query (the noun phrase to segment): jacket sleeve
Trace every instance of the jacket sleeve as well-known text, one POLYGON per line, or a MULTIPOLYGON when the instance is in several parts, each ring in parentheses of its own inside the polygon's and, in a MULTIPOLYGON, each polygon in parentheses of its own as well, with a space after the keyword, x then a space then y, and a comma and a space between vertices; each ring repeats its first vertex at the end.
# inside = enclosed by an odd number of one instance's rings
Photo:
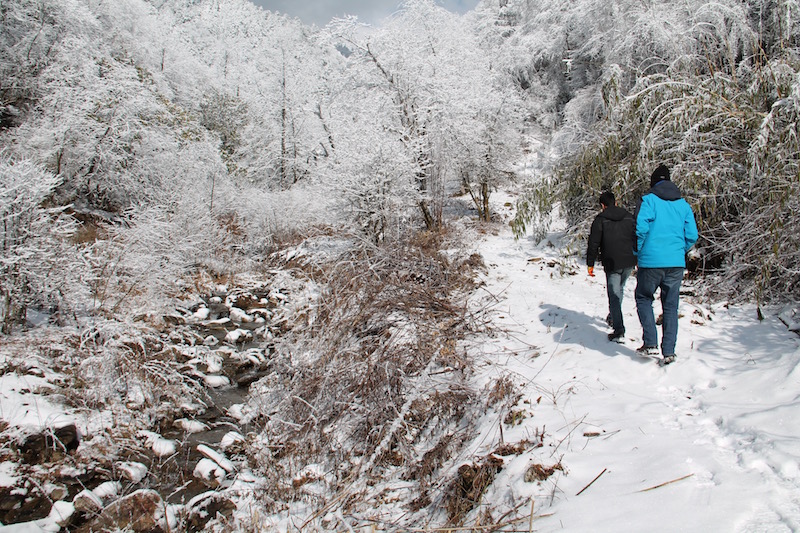
POLYGON ((594 266, 598 256, 602 239, 602 221, 599 216, 594 219, 592 224, 588 242, 586 258, 587 264, 589 266, 594 266))
POLYGON ((635 215, 628 212, 625 218, 628 224, 625 237, 627 238, 631 248, 631 252, 633 256, 635 262, 638 252, 637 242, 636 235, 636 222, 635 215))
POLYGON ((635 222, 636 242, 636 249, 637 253, 641 252, 655 217, 654 208, 652 202, 645 196, 637 210, 635 222))
POLYGON ((632 216, 632 232, 631 237, 633 248, 633 254, 637 258, 639 250, 636 231, 637 220, 641 207, 642 202, 642 198, 640 198, 637 203, 636 207, 632 216))
POLYGON ((691 207, 688 207, 687 213, 684 224, 685 252, 688 252, 698 239, 699 236, 695 218, 691 207))

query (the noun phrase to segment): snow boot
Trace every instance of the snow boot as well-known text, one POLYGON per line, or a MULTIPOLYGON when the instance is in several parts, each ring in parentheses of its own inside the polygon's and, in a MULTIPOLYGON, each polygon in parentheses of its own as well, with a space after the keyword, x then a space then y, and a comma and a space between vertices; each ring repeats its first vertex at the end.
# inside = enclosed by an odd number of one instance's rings
POLYGON ((624 343, 624 331, 613 331, 615 332, 608 333, 608 337, 609 341, 620 343, 624 343))
POLYGON ((636 349, 636 352, 640 354, 645 356, 650 355, 658 355, 659 351, 657 346, 649 346, 643 345, 636 349))

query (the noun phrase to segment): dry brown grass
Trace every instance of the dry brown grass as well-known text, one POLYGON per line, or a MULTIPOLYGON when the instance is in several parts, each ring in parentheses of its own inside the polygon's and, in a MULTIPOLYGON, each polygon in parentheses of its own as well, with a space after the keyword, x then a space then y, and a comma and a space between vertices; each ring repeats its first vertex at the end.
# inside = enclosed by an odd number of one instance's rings
POLYGON ((515 393, 516 389, 512 380, 507 376, 503 376, 494 381, 487 396, 487 402, 488 406, 492 407, 512 397, 515 393))
POLYGON ((343 481, 340 464, 361 464, 357 477, 365 483, 378 482, 391 474, 417 482, 420 492, 412 508, 430 501, 424 492, 445 463, 464 442, 458 430, 469 408, 482 409, 477 393, 465 385, 472 364, 460 342, 479 327, 467 309, 465 296, 474 288, 474 269, 482 265, 478 258, 467 254, 456 259, 439 251, 449 245, 445 234, 424 233, 413 239, 385 247, 361 246, 352 248, 329 263, 303 266, 323 288, 313 319, 306 326, 299 323, 279 341, 278 353, 304 354, 280 370, 286 393, 264 400, 258 408, 266 414, 279 413, 280 422, 268 423, 265 432, 270 442, 293 444, 293 454, 281 458, 287 473, 309 462, 325 464, 339 476, 330 489, 335 492, 343 481))
POLYGON ((468 513, 479 505, 483 495, 503 466, 503 459, 490 454, 481 463, 465 464, 460 467, 456 478, 447 490, 446 501, 446 507, 448 515, 449 523, 456 526, 461 524, 468 513))
POLYGON ((543 465, 534 463, 530 465, 526 471, 524 478, 525 482, 543 481, 547 479, 557 471, 565 472, 565 470, 560 461, 552 466, 546 467, 543 465))

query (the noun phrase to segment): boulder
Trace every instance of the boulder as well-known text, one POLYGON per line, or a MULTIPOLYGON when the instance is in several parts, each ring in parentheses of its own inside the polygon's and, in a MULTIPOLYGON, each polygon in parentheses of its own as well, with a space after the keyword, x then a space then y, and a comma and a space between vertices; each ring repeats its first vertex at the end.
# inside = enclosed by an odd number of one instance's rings
POLYGON ((19 448, 25 462, 32 464, 38 464, 49 461, 58 460, 66 454, 77 449, 80 443, 80 434, 75 424, 69 424, 58 428, 45 428, 40 432, 27 436, 19 448))
POLYGON ((235 504, 228 498, 219 492, 209 491, 192 498, 187 505, 187 530, 190 532, 199 532, 204 530, 209 521, 218 517, 230 520, 235 509, 235 504))
POLYGON ((79 493, 74 497, 72 502, 76 511, 87 514, 92 514, 100 512, 103 508, 103 503, 100 497, 99 497, 91 491, 85 489, 79 493))
POLYGON ((136 532, 159 533, 164 533, 162 523, 164 516, 165 504, 162 498, 155 490, 143 489, 134 492, 109 505, 94 519, 81 528, 81 532, 98 531, 115 531, 120 530, 136 532))

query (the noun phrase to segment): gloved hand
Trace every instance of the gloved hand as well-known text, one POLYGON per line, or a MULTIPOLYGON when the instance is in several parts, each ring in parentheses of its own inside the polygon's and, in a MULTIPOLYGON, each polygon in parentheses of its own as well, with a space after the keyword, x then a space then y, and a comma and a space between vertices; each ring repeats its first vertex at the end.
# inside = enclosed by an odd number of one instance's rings
POLYGON ((589 266, 588 269, 588 276, 593 277, 595 276, 594 272, 594 268, 593 266, 589 266))

